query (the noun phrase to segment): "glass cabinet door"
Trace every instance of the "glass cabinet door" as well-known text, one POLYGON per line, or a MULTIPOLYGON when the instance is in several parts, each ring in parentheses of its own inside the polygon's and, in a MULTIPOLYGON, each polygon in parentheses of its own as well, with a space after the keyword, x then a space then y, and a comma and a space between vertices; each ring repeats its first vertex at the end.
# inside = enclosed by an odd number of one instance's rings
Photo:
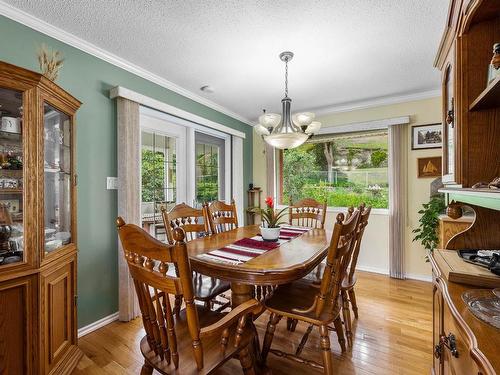
POLYGON ((455 182, 455 118, 454 109, 453 86, 453 73, 452 68, 450 65, 445 72, 444 86, 445 114, 444 130, 443 149, 444 162, 443 163, 443 182, 447 183, 450 182, 455 182))
POLYGON ((23 150, 22 117, 23 105, 22 92, 0 88, 0 208, 0 269, 6 268, 10 265, 23 262, 26 258, 24 253, 23 208, 23 150))
POLYGON ((46 255, 72 242, 72 230, 71 226, 72 218, 72 193, 72 154, 71 120, 68 115, 45 103, 44 108, 44 210, 45 226, 44 230, 45 238, 44 250, 46 255))

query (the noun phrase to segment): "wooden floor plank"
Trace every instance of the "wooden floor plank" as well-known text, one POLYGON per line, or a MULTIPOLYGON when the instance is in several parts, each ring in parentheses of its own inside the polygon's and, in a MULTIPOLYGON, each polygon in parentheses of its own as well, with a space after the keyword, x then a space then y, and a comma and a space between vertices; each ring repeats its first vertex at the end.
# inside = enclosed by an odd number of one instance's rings
MULTIPOLYGON (((420 281, 391 279, 386 276, 359 271, 356 292, 358 302, 360 319, 353 322, 354 345, 348 353, 341 354, 336 335, 332 332, 331 339, 334 364, 338 374, 347 375, 419 375, 429 373, 432 362, 432 284, 420 281)), ((140 318, 128 323, 115 322, 87 335, 80 339, 80 346, 85 354, 72 375, 90 375, 139 374, 143 360, 139 350, 139 342, 144 334, 140 318)), ((294 351, 308 325, 298 324, 296 332, 291 334, 287 331, 284 321, 278 325, 272 347, 289 352, 294 351)), ((268 364, 274 375, 308 374, 321 373, 306 366, 269 354, 268 364)), ((303 352, 303 356, 321 363, 319 334, 315 328, 303 352)), ((239 361, 231 360, 217 371, 217 375, 233 375, 241 373, 239 361)), ((269 315, 265 313, 258 319, 256 324, 262 341, 269 315)))

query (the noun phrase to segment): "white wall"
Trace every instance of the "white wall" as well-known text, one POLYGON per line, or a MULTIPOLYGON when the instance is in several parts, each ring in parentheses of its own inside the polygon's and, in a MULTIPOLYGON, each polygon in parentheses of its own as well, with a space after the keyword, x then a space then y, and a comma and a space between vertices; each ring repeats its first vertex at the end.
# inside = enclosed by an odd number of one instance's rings
MULTIPOLYGON (((441 149, 411 151, 411 131, 408 130, 409 144, 407 169, 408 175, 408 214, 405 235, 406 242, 405 253, 405 270, 408 277, 419 279, 430 280, 431 270, 430 265, 425 261, 426 251, 419 243, 412 242, 413 235, 410 231, 418 226, 419 212, 422 204, 428 201, 430 184, 433 178, 417 179, 417 158, 441 155, 441 149)), ((437 123, 441 123, 441 97, 409 102, 320 116, 318 120, 322 122, 323 127, 336 126, 359 122, 365 122, 403 116, 410 116, 410 126, 437 123)), ((372 214, 363 242, 358 263, 359 268, 388 274, 389 266, 388 229, 388 216, 381 214, 372 214)), ((264 189, 263 199, 266 195, 266 159, 262 139, 254 134, 253 144, 254 146, 253 165, 254 184, 264 189)), ((331 227, 335 216, 335 212, 329 212, 327 216, 327 225, 331 227)))
MULTIPOLYGON (((370 214, 369 224, 365 231, 358 259, 357 269, 385 274, 389 274, 389 217, 387 213, 381 213, 382 210, 375 210, 370 214)), ((332 228, 337 214, 343 211, 328 211, 326 220, 325 227, 332 228)))

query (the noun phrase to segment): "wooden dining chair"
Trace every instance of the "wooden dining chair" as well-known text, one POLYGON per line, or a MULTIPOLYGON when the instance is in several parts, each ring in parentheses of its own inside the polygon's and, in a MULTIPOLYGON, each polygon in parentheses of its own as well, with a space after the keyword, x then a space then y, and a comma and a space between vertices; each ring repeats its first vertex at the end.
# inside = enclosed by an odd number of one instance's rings
POLYGON ((311 281, 303 280, 280 286, 274 292, 273 296, 264 301, 264 305, 271 313, 263 343, 262 356, 265 361, 269 352, 318 368, 322 368, 325 374, 333 374, 333 367, 329 336, 330 324, 333 322, 342 351, 346 350, 345 341, 340 314, 342 303, 340 295, 340 284, 347 270, 345 265, 350 254, 360 212, 354 212, 349 219, 344 222, 344 214, 338 213, 327 255, 327 261, 319 290, 311 281), (286 353, 271 348, 276 326, 283 316, 308 323, 306 334, 302 339, 295 353, 286 353), (321 346, 323 361, 323 365, 309 359, 300 358, 300 354, 314 325, 318 327, 321 338, 321 346))
MULTIPOLYGON (((343 319, 348 345, 352 346, 353 342, 352 337, 352 322, 350 312, 350 304, 356 319, 358 318, 358 309, 354 289, 356 282, 355 270, 365 228, 368 224, 368 220, 371 212, 371 207, 366 208, 365 204, 363 203, 355 210, 359 212, 359 218, 351 252, 349 256, 346 260, 347 264, 345 266, 348 270, 342 280, 341 287, 341 294, 343 319)), ((313 273, 312 272, 304 278, 318 285, 321 283, 321 277, 326 267, 322 262, 313 273)), ((345 220, 349 220, 350 216, 355 212, 354 208, 350 206, 345 220)))
POLYGON ((213 234, 219 233, 238 228, 238 221, 235 202, 233 198, 230 204, 220 201, 215 201, 211 203, 207 206, 207 212, 210 229, 213 234))
POLYGON ((140 375, 151 375, 154 369, 163 374, 210 374, 222 364, 233 357, 239 358, 244 374, 255 374, 252 357, 250 353, 250 345, 254 345, 254 330, 252 324, 247 324, 261 309, 259 302, 253 299, 242 304, 227 314, 215 312, 194 303, 194 293, 191 269, 184 239, 184 231, 180 228, 174 228, 173 233, 174 245, 165 244, 157 240, 136 225, 126 224, 120 216, 117 220, 118 232, 138 298, 145 334, 140 343, 140 349, 145 361, 140 375), (172 312, 171 298, 179 295, 183 296, 185 307, 178 316, 172 312), (178 268, 178 276, 169 276, 167 272, 170 266, 178 268))
MULTIPOLYGON (((326 201, 322 203, 312 198, 305 198, 294 203, 293 202, 292 197, 290 197, 289 214, 289 225, 291 225, 324 229, 326 214, 327 203, 326 201)), ((287 322, 287 330, 294 332, 298 321, 288 317, 287 322)), ((322 273, 322 267, 324 264, 320 263, 311 273, 316 273, 319 278, 322 273)))
POLYGON ((289 213, 289 224, 298 226, 318 228, 324 229, 324 223, 325 225, 327 203, 326 201, 322 203, 312 198, 305 198, 294 203, 292 202, 292 198, 290 198, 289 213))
MULTIPOLYGON (((175 228, 183 228, 187 240, 190 241, 209 234, 209 226, 206 211, 206 205, 201 209, 196 209, 185 204, 181 203, 173 207, 169 212, 164 208, 162 208, 162 215, 166 233, 167 240, 169 244, 174 244, 174 240, 173 235, 175 228)), ((223 303, 217 300, 216 297, 230 290, 230 283, 217 278, 210 277, 193 271, 193 282, 195 299, 203 302, 208 309, 214 304, 220 305, 219 309, 223 309, 230 306, 230 302, 223 303)), ((179 311, 180 307, 179 302, 179 298, 177 298, 175 311, 179 311)))
POLYGON ((360 249, 364 232, 367 226, 371 211, 371 206, 366 207, 364 203, 358 208, 359 212, 359 217, 358 224, 356 229, 355 242, 347 265, 348 271, 344 277, 341 284, 341 292, 342 304, 343 318, 348 345, 352 347, 352 322, 350 314, 350 309, 349 305, 351 305, 355 318, 358 319, 358 309, 354 289, 356 282, 356 277, 355 272, 360 249))

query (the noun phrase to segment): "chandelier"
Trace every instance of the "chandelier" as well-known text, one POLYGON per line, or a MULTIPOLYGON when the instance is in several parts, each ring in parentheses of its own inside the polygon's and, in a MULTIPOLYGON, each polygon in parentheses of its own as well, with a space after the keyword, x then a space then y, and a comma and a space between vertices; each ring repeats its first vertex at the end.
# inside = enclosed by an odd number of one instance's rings
POLYGON ((282 100, 282 115, 274 113, 266 113, 266 110, 259 118, 259 124, 255 126, 256 133, 262 136, 265 141, 272 146, 279 149, 288 149, 297 147, 301 145, 315 133, 317 133, 321 127, 321 123, 317 121, 313 121, 315 117, 315 113, 307 112, 297 113, 291 116, 291 100, 288 96, 288 62, 291 61, 294 55, 292 52, 287 51, 282 53, 278 56, 285 64, 285 96, 282 100))

